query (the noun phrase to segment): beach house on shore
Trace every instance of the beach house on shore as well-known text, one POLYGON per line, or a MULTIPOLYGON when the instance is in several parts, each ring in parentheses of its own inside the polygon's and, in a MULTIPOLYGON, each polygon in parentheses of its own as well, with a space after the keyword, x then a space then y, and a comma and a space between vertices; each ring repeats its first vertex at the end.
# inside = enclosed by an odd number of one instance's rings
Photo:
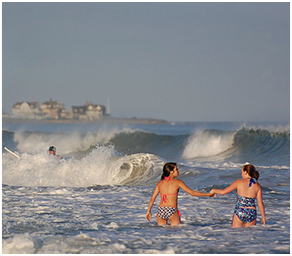
POLYGON ((25 102, 19 102, 15 103, 12 109, 12 115, 17 118, 19 117, 26 118, 39 119, 43 118, 41 107, 41 104, 38 102, 32 101, 34 102, 27 102, 23 101, 25 102))
MULTIPOLYGON (((15 103, 12 109, 12 116, 16 118, 44 119, 63 119, 86 120, 95 120, 100 118, 105 115, 106 110, 105 106, 91 103, 87 103, 82 106, 72 106, 70 112, 66 112, 65 105, 57 101, 51 99, 41 104, 38 102, 19 102, 15 103)), ((3 118, 3 112, 2 115, 3 118)))
POLYGON ((66 114, 67 116, 65 105, 57 101, 53 101, 51 98, 50 100, 45 102, 42 104, 41 105, 42 112, 43 112, 46 118, 55 119, 59 119, 66 118, 66 114))
POLYGON ((93 104, 89 102, 82 106, 72 106, 69 114, 73 119, 84 120, 95 120, 100 118, 105 115, 105 106, 101 105, 93 104))

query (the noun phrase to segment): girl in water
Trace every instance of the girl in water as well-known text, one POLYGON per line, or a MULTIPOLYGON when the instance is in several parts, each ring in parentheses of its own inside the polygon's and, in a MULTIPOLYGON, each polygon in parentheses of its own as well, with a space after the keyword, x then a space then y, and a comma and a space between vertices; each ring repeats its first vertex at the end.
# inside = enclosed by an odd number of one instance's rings
POLYGON ((157 225, 167 225, 169 219, 171 225, 177 225, 181 223, 180 218, 180 213, 177 207, 178 192, 179 188, 183 189, 186 192, 193 196, 201 197, 202 196, 212 197, 214 194, 214 192, 210 193, 204 193, 192 190, 182 181, 174 178, 179 177, 179 171, 177 167, 176 163, 166 163, 163 168, 163 173, 161 177, 161 181, 158 182, 149 203, 148 210, 146 216, 146 218, 149 222, 151 218, 151 209, 153 205, 158 194, 160 193, 161 197, 161 201, 157 213, 157 225))
POLYGON ((241 172, 242 178, 234 181, 231 185, 224 189, 212 189, 210 193, 214 193, 224 195, 231 192, 237 188, 237 201, 234 212, 233 218, 232 227, 249 227, 253 225, 256 225, 257 211, 256 212, 255 198, 257 198, 259 209, 261 213, 262 218, 261 223, 266 225, 265 213, 265 209, 262 198, 262 189, 260 185, 257 181, 259 177, 259 173, 252 164, 245 164, 242 168, 241 172))

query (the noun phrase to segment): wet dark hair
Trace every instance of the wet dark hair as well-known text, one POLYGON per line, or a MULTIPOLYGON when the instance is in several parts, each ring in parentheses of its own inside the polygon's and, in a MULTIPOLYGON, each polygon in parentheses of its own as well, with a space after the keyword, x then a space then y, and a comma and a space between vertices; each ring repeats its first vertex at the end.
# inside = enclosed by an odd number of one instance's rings
POLYGON ((250 177, 255 178, 257 181, 259 177, 259 173, 256 169, 252 164, 247 164, 243 166, 243 170, 247 172, 248 173, 250 177))
POLYGON ((171 170, 172 172, 177 165, 176 163, 170 162, 168 163, 166 163, 163 168, 163 173, 161 177, 161 181, 162 180, 166 177, 169 177, 171 170))
POLYGON ((49 149, 49 151, 56 151, 56 148, 53 146, 52 145, 49 149))

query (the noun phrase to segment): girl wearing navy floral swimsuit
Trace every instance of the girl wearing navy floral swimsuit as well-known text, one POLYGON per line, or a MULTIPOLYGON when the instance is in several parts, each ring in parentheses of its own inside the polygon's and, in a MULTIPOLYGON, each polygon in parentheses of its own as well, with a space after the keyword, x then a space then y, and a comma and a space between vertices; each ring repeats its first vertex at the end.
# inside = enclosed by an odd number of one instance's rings
POLYGON ((148 210, 146 216, 146 218, 149 222, 151 218, 151 209, 154 203, 156 198, 159 193, 161 194, 161 201, 157 213, 157 221, 158 225, 167 225, 168 221, 169 221, 171 225, 177 225, 181 223, 180 218, 180 213, 177 207, 177 202, 179 187, 183 190, 193 196, 201 197, 202 196, 206 196, 210 197, 214 195, 214 193, 204 193, 192 190, 182 181, 174 178, 179 177, 179 171, 177 167, 176 163, 166 163, 163 169, 163 173, 161 177, 161 181, 158 182, 149 203, 148 210))
POLYGON ((261 213, 262 218, 261 223, 266 225, 265 213, 265 209, 262 198, 262 189, 260 185, 257 181, 259 177, 259 173, 256 170, 254 166, 250 164, 247 164, 242 167, 241 173, 242 175, 242 179, 237 180, 228 187, 224 189, 213 189, 211 192, 222 195, 229 193, 236 189, 237 189, 237 199, 233 217, 232 227, 249 227, 256 224, 257 214, 255 200, 257 198, 259 209, 261 213))

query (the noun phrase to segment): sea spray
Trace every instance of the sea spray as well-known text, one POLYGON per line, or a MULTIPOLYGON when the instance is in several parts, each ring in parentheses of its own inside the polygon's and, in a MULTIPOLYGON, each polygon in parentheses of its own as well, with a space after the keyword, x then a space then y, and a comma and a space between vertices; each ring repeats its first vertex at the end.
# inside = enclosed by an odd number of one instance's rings
POLYGON ((185 147, 182 157, 188 159, 188 158, 203 157, 211 156, 216 155, 227 150, 227 149, 231 148, 233 140, 233 133, 226 132, 212 131, 208 130, 204 131, 199 130, 194 133, 188 140, 185 147))

